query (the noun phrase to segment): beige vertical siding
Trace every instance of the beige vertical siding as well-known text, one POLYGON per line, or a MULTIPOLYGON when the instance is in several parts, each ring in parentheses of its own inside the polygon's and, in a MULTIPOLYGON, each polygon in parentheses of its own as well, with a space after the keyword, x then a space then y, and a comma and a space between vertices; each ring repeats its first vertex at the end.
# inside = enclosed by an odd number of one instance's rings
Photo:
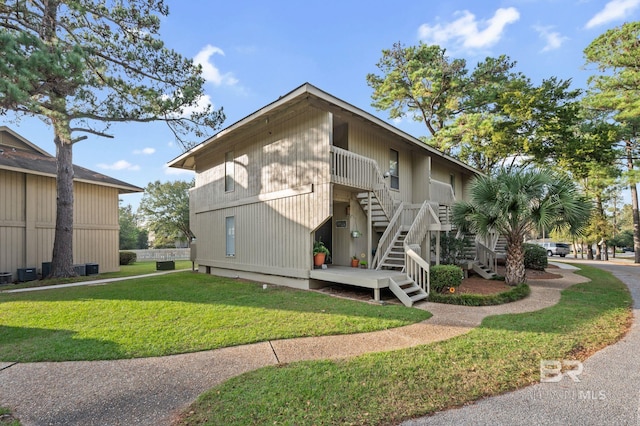
POLYGON ((26 226, 25 203, 25 176, 19 173, 8 171, 0 170, 0 272, 10 272, 15 275, 17 268, 24 267, 25 261, 25 232, 26 226))
POLYGON ((74 185, 74 263, 98 263, 101 272, 119 271, 119 256, 118 252, 119 240, 118 189, 110 187, 99 186, 77 181, 74 185))
POLYGON ((402 201, 413 202, 412 198, 413 194, 413 164, 412 157, 415 153, 411 148, 409 144, 390 134, 375 131, 375 128, 358 120, 349 123, 349 150, 357 154, 374 159, 377 163, 382 173, 384 173, 389 170, 390 148, 399 152, 399 191, 392 190, 396 199, 402 201))
POLYGON ((331 206, 331 190, 329 171, 329 148, 330 114, 312 108, 307 109, 282 121, 274 117, 260 129, 223 145, 232 148, 214 150, 198 160, 197 187, 190 192, 191 216, 198 245, 198 261, 200 265, 306 278, 312 262, 312 231, 329 218, 331 206), (234 191, 224 193, 224 153, 234 150, 236 166, 234 191), (226 257, 225 217, 235 216, 235 257, 226 257))
MULTIPOLYGON (((15 275, 18 268, 29 267, 41 268, 42 262, 50 262, 55 232, 56 202, 56 187, 55 178, 0 170, 0 239, 0 272, 11 272, 15 275)), ((119 239, 118 208, 118 189, 78 182, 74 186, 74 263, 98 263, 101 272, 119 271, 118 243, 119 239)))

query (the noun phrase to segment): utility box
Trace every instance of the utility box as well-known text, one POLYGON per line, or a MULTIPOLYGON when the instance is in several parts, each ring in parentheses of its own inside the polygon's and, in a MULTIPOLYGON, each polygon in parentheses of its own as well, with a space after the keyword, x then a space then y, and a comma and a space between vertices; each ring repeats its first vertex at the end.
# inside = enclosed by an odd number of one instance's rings
POLYGON ((31 268, 20 268, 17 270, 18 274, 18 281, 20 282, 33 281, 37 279, 37 272, 35 267, 31 268))
POLYGON ((47 278, 50 274, 51 272, 51 268, 52 262, 42 262, 41 274, 42 278, 43 279, 47 278))
POLYGON ((8 272, 0 272, 0 284, 10 284, 12 281, 12 273, 8 272))
POLYGON ((85 276, 86 274, 86 265, 84 264, 75 264, 77 265, 73 265, 74 270, 77 276, 85 276))
POLYGON ((175 270, 175 262, 171 260, 172 261, 156 261, 156 270, 175 270))
POLYGON ((85 265, 85 269, 86 275, 98 275, 99 273, 99 265, 96 263, 88 263, 85 265))

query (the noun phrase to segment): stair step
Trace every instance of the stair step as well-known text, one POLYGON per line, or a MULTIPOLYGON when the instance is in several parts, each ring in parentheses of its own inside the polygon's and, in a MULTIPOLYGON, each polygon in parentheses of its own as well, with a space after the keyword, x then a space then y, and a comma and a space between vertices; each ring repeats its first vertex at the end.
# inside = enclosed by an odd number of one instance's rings
POLYGON ((410 297, 411 301, 414 302, 425 299, 429 296, 425 293, 421 293, 411 296, 410 297))

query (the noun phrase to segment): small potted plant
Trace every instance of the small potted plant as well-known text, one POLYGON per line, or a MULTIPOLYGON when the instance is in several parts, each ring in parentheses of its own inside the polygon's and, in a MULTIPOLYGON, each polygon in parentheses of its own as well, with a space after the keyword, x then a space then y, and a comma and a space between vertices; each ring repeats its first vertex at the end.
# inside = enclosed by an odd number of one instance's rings
POLYGON ((314 265, 320 267, 325 261, 326 257, 331 254, 322 241, 315 241, 314 244, 313 251, 314 261, 314 265))
POLYGON ((355 254, 351 259, 351 267, 357 268, 359 264, 359 260, 357 256, 355 254))
POLYGON ((368 262, 366 260, 362 260, 361 262, 360 260, 360 267, 363 269, 368 269, 368 262))

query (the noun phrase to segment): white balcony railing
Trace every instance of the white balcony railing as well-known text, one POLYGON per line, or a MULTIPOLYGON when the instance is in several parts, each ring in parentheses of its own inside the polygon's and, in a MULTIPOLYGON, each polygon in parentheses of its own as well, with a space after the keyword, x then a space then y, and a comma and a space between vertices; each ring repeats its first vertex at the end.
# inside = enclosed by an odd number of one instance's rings
POLYGON ((330 151, 331 153, 331 167, 332 181, 336 183, 357 188, 368 191, 372 191, 389 219, 395 214, 395 201, 375 160, 351 152, 331 145, 330 151))

